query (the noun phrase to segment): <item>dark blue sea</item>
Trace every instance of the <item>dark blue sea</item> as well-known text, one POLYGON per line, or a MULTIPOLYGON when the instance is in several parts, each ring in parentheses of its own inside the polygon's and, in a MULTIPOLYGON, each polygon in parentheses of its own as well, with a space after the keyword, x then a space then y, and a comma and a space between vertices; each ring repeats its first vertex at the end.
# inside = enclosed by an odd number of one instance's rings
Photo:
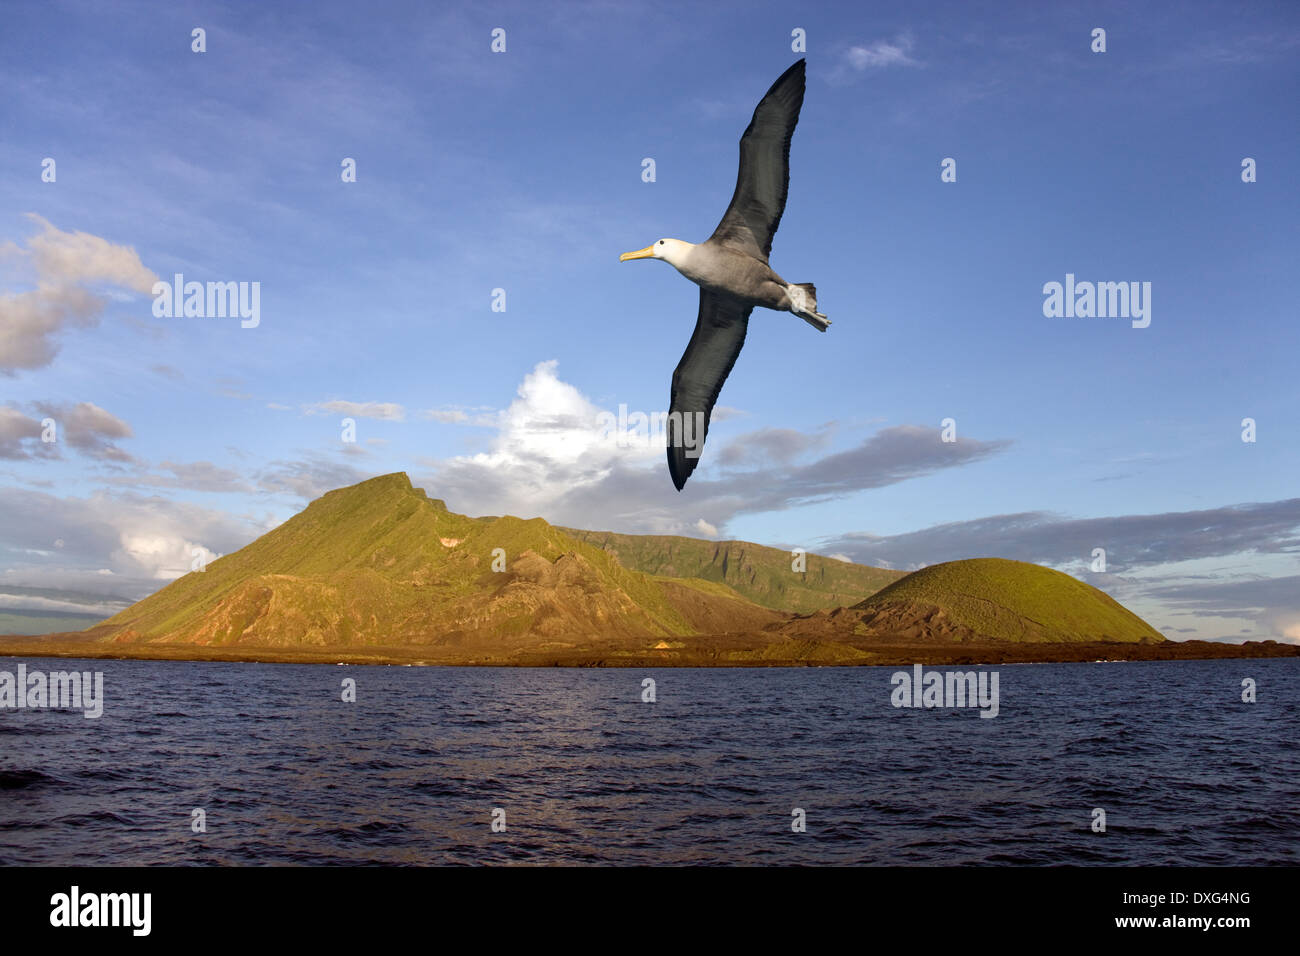
MULTIPOLYGON (((386 667, 27 659, 28 670, 103 671, 105 704, 99 720, 71 710, 0 709, 0 864, 1031 864, 1295 864, 1300 862, 1300 661, 1256 660, 999 666, 999 714, 981 719, 978 709, 892 707, 892 667, 626 670, 386 667), (1242 703, 1242 679, 1257 681, 1257 703, 1242 703), (356 680, 356 703, 341 700, 344 678, 356 680), (805 811, 807 832, 791 832, 794 808, 805 811), (646 677, 655 680, 655 703, 641 701, 646 677), (1094 809, 1105 811, 1106 832, 1093 832, 1094 809), (191 831, 196 807, 204 811, 206 832, 191 831), (492 832, 493 811, 504 810, 505 832, 492 832)), ((0 671, 15 672, 19 660, 0 658, 0 671)))

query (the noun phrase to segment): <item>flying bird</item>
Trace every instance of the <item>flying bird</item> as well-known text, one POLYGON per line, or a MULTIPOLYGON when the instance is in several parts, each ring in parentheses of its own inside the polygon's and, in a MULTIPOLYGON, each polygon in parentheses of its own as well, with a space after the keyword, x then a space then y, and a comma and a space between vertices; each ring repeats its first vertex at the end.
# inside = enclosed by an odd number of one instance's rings
POLYGON ((805 93, 805 60, 801 59, 779 77, 759 103, 739 143, 740 160, 736 187, 731 202, 712 236, 701 245, 666 237, 643 249, 622 254, 619 261, 647 258, 663 259, 701 288, 696 329, 673 375, 667 430, 667 458, 672 481, 679 492, 697 465, 717 397, 744 344, 749 316, 755 305, 795 314, 823 333, 831 323, 817 310, 816 289, 812 283, 787 283, 768 264, 771 244, 786 205, 789 177, 789 149, 805 93))

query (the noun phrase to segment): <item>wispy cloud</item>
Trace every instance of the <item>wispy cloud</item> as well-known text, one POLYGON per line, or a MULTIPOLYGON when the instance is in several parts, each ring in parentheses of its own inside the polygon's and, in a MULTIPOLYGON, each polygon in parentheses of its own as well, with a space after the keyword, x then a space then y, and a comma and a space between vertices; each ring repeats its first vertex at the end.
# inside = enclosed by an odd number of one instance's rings
POLYGON ((133 437, 133 430, 127 422, 108 411, 90 402, 65 405, 38 401, 34 406, 42 418, 38 419, 9 406, 0 407, 0 459, 59 458, 59 449, 65 445, 93 459, 121 463, 135 462, 134 457, 116 445, 115 441, 133 437), (48 429, 43 423, 47 420, 52 423, 48 429), (48 435, 52 440, 42 440, 48 435))
POLYGON ((43 230, 28 240, 26 250, 10 242, 3 249, 4 257, 26 263, 34 270, 36 288, 30 291, 0 295, 0 373, 14 375, 18 370, 48 367, 59 350, 55 337, 66 328, 96 325, 110 296, 86 289, 87 284, 106 284, 148 295, 158 276, 143 266, 135 250, 84 232, 64 232, 37 214, 27 216, 43 230))
POLYGON ((158 468, 171 474, 144 471, 138 474, 116 476, 109 480, 118 485, 170 488, 201 492, 240 493, 249 492, 253 490, 238 472, 218 466, 209 461, 189 462, 162 461, 158 468))
POLYGON ((309 452, 297 460, 282 460, 273 462, 257 475, 257 486, 261 491, 273 494, 287 494, 304 501, 310 501, 331 490, 353 484, 374 476, 371 472, 363 471, 318 452, 309 452))
POLYGON ((463 411, 456 409, 441 410, 439 409, 430 409, 422 413, 424 418, 444 424, 461 424, 469 421, 469 416, 463 411))
POLYGON ((868 44, 850 46, 843 54, 843 63, 856 71, 860 72, 897 66, 917 66, 921 64, 911 56, 914 45, 912 37, 907 34, 902 34, 892 40, 877 40, 868 44))
POLYGON ((1052 565, 1090 562, 1093 548, 1105 548, 1109 567, 1121 572, 1171 563, 1250 552, 1263 553, 1288 553, 1300 550, 1300 498, 1266 503, 1242 504, 1207 510, 1075 519, 1042 512, 1024 512, 944 524, 888 537, 855 532, 828 540, 824 546, 849 554, 862 563, 873 564, 883 557, 903 568, 971 557, 994 556, 1052 565))
POLYGON ((309 415, 328 412, 353 417, 400 422, 405 420, 405 410, 402 405, 395 403, 369 402, 356 402, 340 400, 332 400, 304 406, 303 411, 309 415))
POLYGON ((1300 644, 1300 575, 1272 577, 1255 577, 1224 581, 1212 581, 1192 579, 1174 580, 1166 584, 1157 581, 1141 588, 1140 594, 1167 607, 1187 609, 1199 618, 1252 621, 1261 632, 1283 642, 1300 644))
MULTIPOLYGON (((785 428, 764 428, 736 437, 723 447, 718 456, 719 464, 731 467, 789 463, 811 449, 824 446, 829 440, 828 433, 810 434, 798 430, 785 428)), ((715 414, 710 418, 711 423, 718 420, 715 414)))
POLYGON ((114 441, 133 437, 133 430, 129 424, 117 416, 90 402, 81 402, 70 407, 44 403, 37 404, 42 413, 55 420, 62 432, 58 439, 86 456, 105 461, 128 463, 135 461, 133 456, 116 445, 114 441))

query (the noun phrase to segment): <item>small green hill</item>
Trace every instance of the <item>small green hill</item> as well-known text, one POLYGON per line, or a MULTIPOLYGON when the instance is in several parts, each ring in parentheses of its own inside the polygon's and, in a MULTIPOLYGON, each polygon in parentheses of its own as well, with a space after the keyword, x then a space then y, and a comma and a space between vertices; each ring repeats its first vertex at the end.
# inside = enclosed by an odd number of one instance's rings
POLYGON ((998 558, 980 558, 938 564, 913 572, 852 607, 859 613, 858 633, 900 634, 924 640, 1006 641, 1017 642, 1103 642, 1158 643, 1165 639, 1155 629, 1105 593, 1069 575, 1039 565, 998 558))

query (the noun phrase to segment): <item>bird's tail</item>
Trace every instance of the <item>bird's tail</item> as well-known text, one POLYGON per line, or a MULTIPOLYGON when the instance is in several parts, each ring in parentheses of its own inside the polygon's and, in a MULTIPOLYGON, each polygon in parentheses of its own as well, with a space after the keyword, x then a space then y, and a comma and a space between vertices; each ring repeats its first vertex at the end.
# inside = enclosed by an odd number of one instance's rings
POLYGON ((817 311, 816 290, 815 285, 811 283, 794 283, 787 286, 787 293, 791 301, 791 312, 803 319, 819 331, 824 332, 831 323, 825 316, 817 311))

